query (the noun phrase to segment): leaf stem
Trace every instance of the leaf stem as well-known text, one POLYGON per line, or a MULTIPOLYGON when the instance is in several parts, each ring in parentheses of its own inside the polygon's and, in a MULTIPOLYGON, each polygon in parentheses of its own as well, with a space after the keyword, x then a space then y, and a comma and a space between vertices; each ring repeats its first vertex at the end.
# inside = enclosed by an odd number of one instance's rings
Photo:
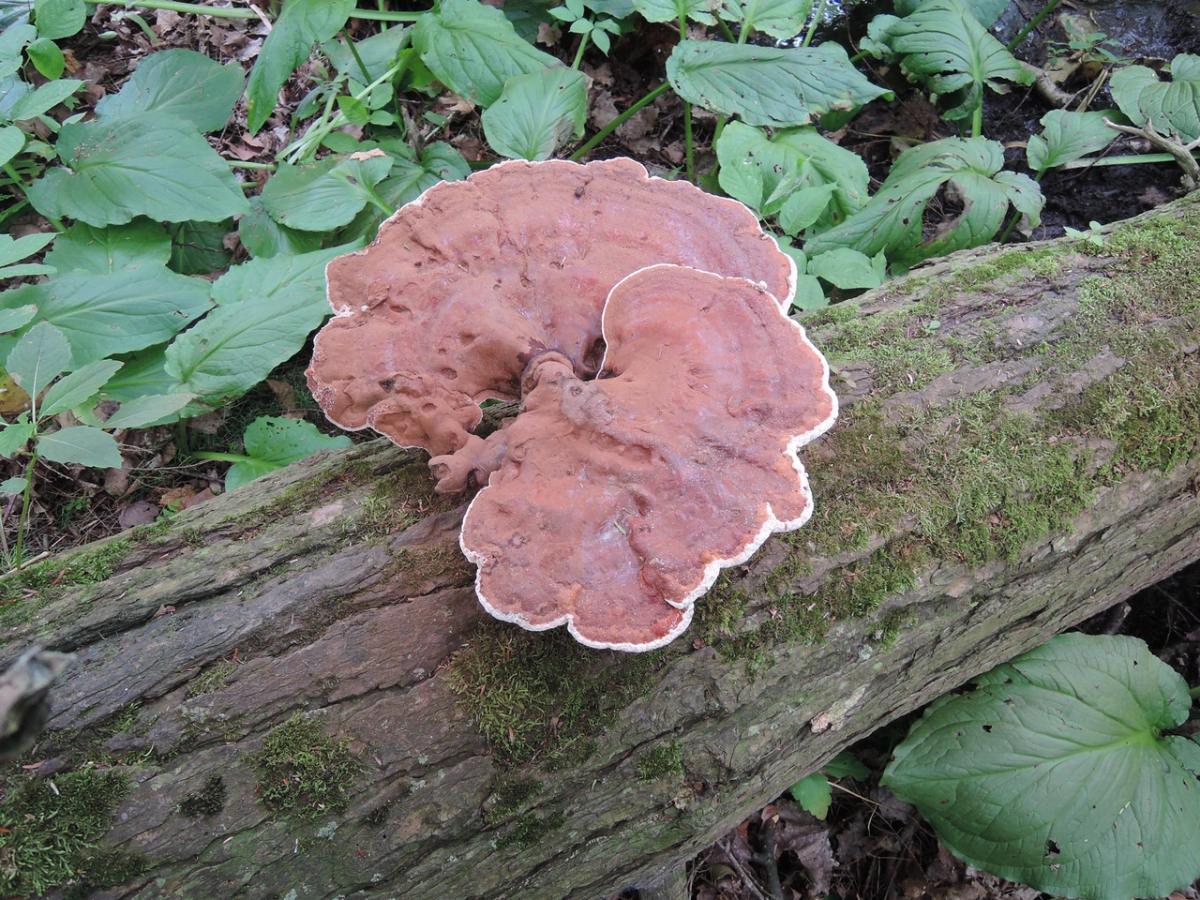
POLYGON ((728 24, 719 16, 717 16, 717 25, 723 36, 730 42, 735 42, 736 39, 728 24))
MULTIPOLYGON (((1021 216, 1020 212, 1014 209, 1010 217, 997 242, 1000 244, 1004 244, 1019 221, 1021 216)), ((1039 185, 1047 170, 1044 166, 1038 170, 1034 176, 1034 181, 1039 185)))
MULTIPOLYGON (((685 137, 685 153, 686 175, 689 181, 695 182, 694 141, 692 123, 692 104, 684 99, 683 106, 685 137)), ((681 10, 679 17, 679 33, 681 42, 687 40, 687 16, 685 10, 681 10)))
POLYGON ((1048 0, 1041 8, 1022 28, 1007 45, 1006 49, 1011 52, 1022 43, 1029 34, 1040 25, 1043 20, 1049 15, 1061 4, 1062 0, 1048 0))
POLYGON ((218 452, 203 451, 193 453, 192 457, 207 461, 219 461, 235 463, 240 462, 252 462, 256 460, 248 455, 224 452, 218 452))
POLYGON ((972 114, 972 137, 977 138, 982 135, 983 115, 983 91, 981 90, 977 103, 972 114))
POLYGON ((20 566, 23 561, 25 543, 31 500, 34 471, 38 458, 36 447, 37 434, 35 424, 35 431, 31 438, 34 448, 31 452, 25 472, 26 483, 23 492, 22 505, 15 544, 11 561, 14 568, 20 566))
POLYGON ((1190 697, 1194 700, 1200 699, 1200 685, 1198 685, 1189 689, 1189 693, 1190 697))
POLYGON ((574 151, 568 158, 572 161, 578 161, 597 146, 636 113, 653 101, 670 87, 669 82, 663 81, 604 126, 586 142, 574 151))
POLYGON ((827 4, 827 0, 818 0, 818 2, 801 45, 801 47, 809 47, 814 37, 817 27, 823 20, 825 9, 827 4))
POLYGON ((346 42, 347 46, 363 77, 364 83, 371 80, 368 70, 363 61, 353 40, 344 26, 341 33, 346 42))
POLYGON ((585 51, 590 41, 591 31, 586 31, 580 37, 580 41, 571 66, 572 69, 578 70, 580 66, 585 51))
POLYGON ((252 170, 274 171, 277 164, 225 159, 226 163, 232 168, 236 168, 252 170))

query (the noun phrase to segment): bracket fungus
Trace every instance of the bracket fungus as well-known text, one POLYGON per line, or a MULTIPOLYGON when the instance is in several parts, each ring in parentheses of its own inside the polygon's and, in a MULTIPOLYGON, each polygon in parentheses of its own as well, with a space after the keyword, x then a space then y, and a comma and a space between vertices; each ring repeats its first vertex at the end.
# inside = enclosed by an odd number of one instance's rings
POLYGON ((711 587, 721 568, 745 562, 772 532, 796 529, 811 515, 812 499, 797 449, 829 428, 838 412, 826 362, 787 311, 795 284, 795 267, 742 204, 703 193, 691 184, 650 178, 641 164, 621 158, 582 165, 563 161, 503 163, 460 182, 438 184, 387 221, 371 247, 330 262, 326 281, 335 316, 317 336, 308 382, 331 420, 347 429, 373 428, 402 446, 426 448, 441 492, 483 485, 466 512, 460 544, 477 569, 477 596, 491 615, 536 631, 564 624, 585 645, 632 651, 662 647, 688 627, 695 600, 711 587), (481 400, 521 399, 520 413, 486 438, 470 433, 482 420, 481 400))

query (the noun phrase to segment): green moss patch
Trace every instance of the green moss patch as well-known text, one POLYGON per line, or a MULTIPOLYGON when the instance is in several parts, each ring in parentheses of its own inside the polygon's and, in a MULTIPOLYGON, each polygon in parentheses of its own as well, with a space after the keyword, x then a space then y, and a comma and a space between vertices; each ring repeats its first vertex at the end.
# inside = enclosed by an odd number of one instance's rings
POLYGON ((258 797, 270 811, 307 819, 343 811, 348 804, 352 785, 360 770, 360 766, 350 753, 347 741, 332 738, 323 732, 317 720, 297 714, 270 732, 265 739, 261 750, 251 755, 250 763, 258 776, 258 797))
POLYGON ((187 689, 186 696, 190 698, 215 692, 224 686, 237 667, 235 662, 228 660, 221 660, 204 671, 190 682, 187 689))
POLYGON ((26 778, 9 780, 6 798, 0 806, 0 896, 40 895, 54 888, 64 888, 68 895, 86 896, 93 890, 118 884, 138 875, 144 868, 144 862, 134 855, 99 846, 99 842, 108 829, 112 815, 130 787, 126 778, 116 772, 85 769, 45 779, 26 778))
POLYGON ((500 779, 484 807, 484 820, 489 825, 496 825, 511 817, 532 802, 543 789, 543 782, 530 778, 505 776, 500 779))
POLYGON ((100 583, 112 576, 133 547, 133 541, 127 538, 108 541, 98 546, 51 559, 28 567, 0 580, 0 628, 14 627, 26 621, 39 610, 60 596, 70 587, 100 583))
POLYGON ((637 762, 635 768, 638 778, 643 781, 650 781, 665 777, 678 776, 683 773, 683 761, 681 745, 676 741, 672 740, 655 746, 646 751, 637 762))
POLYGON ((535 845, 544 839, 552 832, 562 827, 566 820, 565 814, 560 811, 542 817, 532 812, 522 816, 509 831, 502 836, 496 843, 498 849, 513 847, 520 849, 526 849, 535 845))
POLYGON ((223 779, 220 775, 214 774, 208 778, 203 786, 198 790, 187 795, 180 803, 180 812, 185 816, 192 818, 211 816, 220 813, 224 807, 227 795, 227 789, 223 779))
POLYGON ((665 664, 666 656, 662 651, 634 654, 600 653, 576 643, 562 629, 536 634, 498 623, 483 623, 467 647, 454 656, 450 672, 451 684, 461 702, 502 763, 513 764, 535 759, 552 766, 581 758, 591 751, 590 737, 604 728, 622 707, 646 690, 651 675, 665 664))

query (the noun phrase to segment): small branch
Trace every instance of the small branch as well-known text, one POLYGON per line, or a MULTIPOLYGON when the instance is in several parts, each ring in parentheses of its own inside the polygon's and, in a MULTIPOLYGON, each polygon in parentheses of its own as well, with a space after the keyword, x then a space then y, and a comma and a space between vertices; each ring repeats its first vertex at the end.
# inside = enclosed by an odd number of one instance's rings
POLYGON ((1153 146, 1171 155, 1184 172, 1183 185, 1190 192, 1200 187, 1200 164, 1193 155, 1193 151, 1200 147, 1200 139, 1185 145, 1174 139, 1158 132, 1149 120, 1143 127, 1126 126, 1118 124, 1106 119, 1104 124, 1121 133, 1143 138, 1153 146))
POLYGON ((747 871, 731 850, 724 839, 716 843, 743 881, 744 886, 753 894, 756 900, 770 900, 770 898, 762 892, 752 874, 747 871))

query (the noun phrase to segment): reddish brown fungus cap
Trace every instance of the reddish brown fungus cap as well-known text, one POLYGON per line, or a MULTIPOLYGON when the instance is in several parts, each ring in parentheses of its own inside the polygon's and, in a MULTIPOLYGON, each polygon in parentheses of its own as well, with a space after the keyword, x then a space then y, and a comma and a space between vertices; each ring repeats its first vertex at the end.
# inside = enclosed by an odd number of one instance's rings
POLYGON ((602 315, 607 351, 599 379, 581 380, 570 357, 551 351, 531 361, 521 415, 469 452, 502 460, 468 510, 460 540, 465 553, 478 566, 477 593, 492 615, 537 631, 566 623, 573 635, 588 646, 642 651, 664 645, 688 627, 694 601, 712 585, 721 568, 744 562, 772 532, 797 528, 807 520, 813 503, 797 448, 825 431, 836 417, 837 399, 829 387, 827 363, 769 292, 753 282, 673 265, 654 265, 629 275, 612 289, 602 315))
POLYGON ((452 453, 477 440, 468 434, 481 420, 480 402, 489 398, 518 398, 520 378, 531 359, 548 350, 558 351, 581 379, 595 375, 601 354, 600 315, 607 294, 620 279, 640 268, 665 261, 761 282, 787 309, 795 284, 795 267, 742 204, 704 193, 691 184, 651 178, 640 164, 626 158, 581 164, 564 161, 503 163, 461 181, 440 183, 388 219, 370 248, 332 260, 327 269, 328 295, 336 315, 318 335, 308 375, 311 390, 331 420, 346 429, 373 428, 400 445, 422 447, 436 454, 452 453))

